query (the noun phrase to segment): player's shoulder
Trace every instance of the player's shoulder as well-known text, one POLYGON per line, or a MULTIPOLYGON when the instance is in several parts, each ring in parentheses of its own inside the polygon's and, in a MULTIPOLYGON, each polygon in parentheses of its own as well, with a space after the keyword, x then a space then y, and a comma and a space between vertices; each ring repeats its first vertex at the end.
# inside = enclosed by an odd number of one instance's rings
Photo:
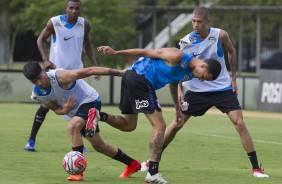
POLYGON ((87 19, 83 18, 82 21, 83 21, 85 26, 89 26, 90 27, 91 26, 91 22, 87 19))
POLYGON ((60 26, 61 25, 60 21, 61 23, 60 18, 61 15, 56 15, 58 16, 54 16, 50 18, 47 24, 48 28, 52 28, 54 26, 60 26))
POLYGON ((60 16, 62 15, 57 15, 52 17, 48 20, 51 21, 60 21, 60 16))
POLYGON ((227 34, 228 35, 227 31, 223 29, 219 28, 212 28, 214 27, 210 28, 215 31, 217 31, 221 34, 227 34))
POLYGON ((222 29, 221 28, 219 34, 221 39, 225 39, 229 37, 228 32, 222 29))

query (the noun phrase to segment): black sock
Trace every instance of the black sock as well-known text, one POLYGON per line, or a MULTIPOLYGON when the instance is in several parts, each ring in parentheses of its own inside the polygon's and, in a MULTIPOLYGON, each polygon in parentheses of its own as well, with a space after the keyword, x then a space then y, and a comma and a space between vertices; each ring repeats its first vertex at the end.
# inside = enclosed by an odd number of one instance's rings
POLYGON ((104 112, 100 112, 100 121, 106 122, 108 118, 108 114, 104 112))
POLYGON ((155 162, 149 161, 149 171, 148 171, 150 174, 152 176, 158 173, 159 162, 155 162))
POLYGON ((259 167, 258 161, 256 153, 256 151, 255 151, 248 153, 248 156, 251 162, 253 169, 258 169, 259 167))
POLYGON ((82 146, 72 147, 73 152, 74 151, 77 151, 83 154, 83 151, 84 145, 80 145, 82 146))
POLYGON ((118 148, 118 152, 117 153, 113 158, 113 159, 121 162, 127 165, 129 165, 133 160, 132 158, 127 155, 118 148))
POLYGON ((32 128, 29 140, 34 140, 35 142, 36 136, 45 118, 47 113, 48 113, 49 109, 42 106, 40 106, 35 115, 32 128))

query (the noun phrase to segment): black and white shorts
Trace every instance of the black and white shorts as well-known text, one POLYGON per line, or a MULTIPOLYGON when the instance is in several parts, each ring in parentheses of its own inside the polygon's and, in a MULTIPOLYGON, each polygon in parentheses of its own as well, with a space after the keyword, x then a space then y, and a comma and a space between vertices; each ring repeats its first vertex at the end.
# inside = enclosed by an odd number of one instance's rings
POLYGON ((239 103, 236 92, 234 92, 231 90, 226 90, 228 91, 212 92, 197 92, 187 91, 185 94, 184 99, 186 107, 181 109, 182 113, 186 115, 197 116, 201 116, 205 114, 210 108, 214 106, 224 113, 227 113, 234 110, 238 110, 241 109, 240 103, 239 103))
POLYGON ((146 79, 144 75, 138 75, 135 70, 127 70, 124 74, 122 78, 121 85, 121 91, 120 102, 119 107, 123 115, 124 114, 136 114, 141 112, 144 113, 152 113, 156 110, 160 112, 161 108, 157 98, 156 93, 151 83, 146 79))

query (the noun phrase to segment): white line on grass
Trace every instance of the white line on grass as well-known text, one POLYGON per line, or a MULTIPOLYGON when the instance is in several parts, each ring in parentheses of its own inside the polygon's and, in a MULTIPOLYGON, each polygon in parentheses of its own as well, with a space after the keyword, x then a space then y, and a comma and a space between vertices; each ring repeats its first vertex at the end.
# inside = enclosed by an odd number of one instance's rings
MULTIPOLYGON (((213 137, 222 138, 228 139, 232 139, 239 140, 239 138, 225 136, 221 135, 213 134, 195 134, 198 135, 213 137)), ((259 140, 252 140, 255 142, 264 143, 271 144, 282 145, 282 143, 280 142, 271 141, 259 140)))

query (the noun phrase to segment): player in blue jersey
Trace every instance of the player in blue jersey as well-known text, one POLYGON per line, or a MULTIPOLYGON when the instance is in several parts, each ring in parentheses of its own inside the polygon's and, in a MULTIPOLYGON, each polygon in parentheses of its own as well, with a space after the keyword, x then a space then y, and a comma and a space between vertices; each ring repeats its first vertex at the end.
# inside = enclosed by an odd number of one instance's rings
MULTIPOLYGON (((192 24, 194 31, 189 34, 180 40, 180 49, 200 59, 206 59, 211 57, 216 59, 220 62, 222 69, 217 79, 213 81, 206 81, 202 82, 196 78, 195 78, 182 84, 188 89, 184 96, 181 90, 181 86, 179 84, 179 101, 184 117, 183 123, 175 119, 166 130, 163 149, 163 151, 174 138, 179 130, 184 126, 184 123, 188 121, 191 116, 203 116, 213 105, 221 111, 221 112, 226 113, 229 118, 234 125, 240 137, 243 146, 249 158, 252 165, 254 177, 263 178, 270 177, 261 170, 259 165, 256 153, 251 136, 244 122, 242 110, 239 102, 237 98, 236 70, 237 62, 236 51, 229 37, 227 32, 221 29, 209 27, 210 22, 208 9, 204 7, 196 7, 193 12, 192 20, 192 24), (224 56, 224 49, 228 54, 231 70, 231 79, 226 67, 224 56)), ((142 170, 147 170, 148 166, 146 163, 142 163, 142 170)))
POLYGON ((221 66, 217 60, 211 59, 204 60, 193 58, 187 53, 175 48, 164 48, 155 50, 135 49, 122 50, 117 51, 108 46, 100 46, 97 50, 109 55, 130 55, 145 56, 139 58, 122 76, 120 108, 121 112, 125 116, 115 115, 110 115, 102 111, 100 120, 105 122, 114 127, 123 131, 131 131, 135 130, 137 125, 138 113, 144 113, 149 120, 152 126, 152 131, 149 143, 150 155, 149 170, 145 179, 145 183, 158 183, 167 184, 168 182, 159 174, 158 169, 161 151, 163 144, 166 125, 162 115, 160 103, 158 101, 155 90, 157 90, 163 87, 167 84, 170 84, 171 95, 172 95, 175 105, 176 114, 179 121, 183 121, 183 116, 180 110, 177 99, 177 83, 197 78, 202 81, 207 80, 215 80, 221 71, 221 66))
MULTIPOLYGON (((106 142, 102 139, 97 121, 99 120, 99 112, 101 108, 101 100, 97 91, 85 82, 82 78, 85 78, 91 75, 121 75, 123 71, 99 67, 92 67, 75 70, 70 70, 58 69, 46 71, 42 70, 38 62, 34 61, 26 63, 23 69, 23 74, 34 86, 32 94, 32 99, 40 103, 45 107, 52 110, 59 115, 63 115, 68 122, 68 130, 71 138, 72 148, 73 151, 78 151, 83 153, 83 141, 81 137, 81 134, 89 141, 93 148, 98 152, 127 165, 126 169, 120 176, 120 178, 127 178, 132 174, 136 172, 140 169, 141 165, 138 161, 133 159, 124 153, 117 147, 106 142)), ((83 174, 71 175, 68 178, 69 181, 79 181, 83 180, 83 174)))
MULTIPOLYGON (((42 31, 37 41, 38 47, 44 63, 44 67, 47 69, 63 68, 68 70, 73 69, 78 69, 83 68, 83 63, 81 59, 82 52, 83 48, 93 66, 97 66, 92 44, 90 38, 90 32, 91 26, 89 21, 79 16, 81 11, 81 4, 79 0, 67 0, 66 14, 56 16, 51 18, 48 22, 46 26, 42 31), (48 58, 45 47, 45 42, 51 36, 50 55, 48 58)), ((25 145, 24 149, 28 151, 35 151, 36 137, 49 109, 42 106, 40 106, 35 115, 29 139, 25 145)), ((94 78, 99 79, 99 75, 94 78)))

